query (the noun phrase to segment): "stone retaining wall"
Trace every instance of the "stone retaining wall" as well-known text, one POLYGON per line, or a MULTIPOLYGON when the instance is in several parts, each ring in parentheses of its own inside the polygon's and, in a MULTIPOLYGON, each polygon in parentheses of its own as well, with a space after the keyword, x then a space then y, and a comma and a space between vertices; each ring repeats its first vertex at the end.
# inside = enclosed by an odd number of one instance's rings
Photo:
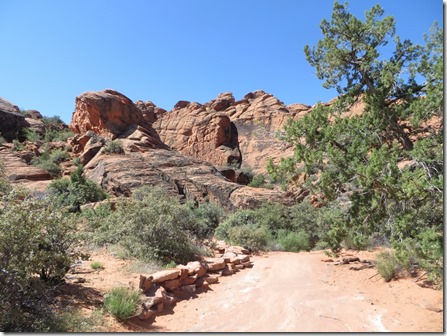
POLYGON ((215 246, 215 258, 205 258, 200 261, 192 261, 184 265, 178 265, 174 268, 160 271, 148 276, 140 275, 140 282, 139 287, 143 294, 142 303, 138 311, 137 316, 143 320, 148 319, 162 312, 167 307, 176 302, 194 295, 198 291, 206 291, 210 286, 219 282, 219 277, 231 275, 245 268, 249 268, 254 267, 247 250, 238 246, 225 246, 223 242, 218 242, 215 246))

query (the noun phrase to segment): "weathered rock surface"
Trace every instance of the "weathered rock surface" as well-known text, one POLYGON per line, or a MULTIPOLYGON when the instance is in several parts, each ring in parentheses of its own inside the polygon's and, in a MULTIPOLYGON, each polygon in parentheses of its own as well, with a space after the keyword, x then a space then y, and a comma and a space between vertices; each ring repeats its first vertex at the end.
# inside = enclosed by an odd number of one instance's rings
POLYGON ((0 161, 2 161, 4 165, 6 177, 14 184, 19 184, 32 190, 37 191, 44 191, 51 182, 52 178, 48 171, 27 164, 25 160, 20 157, 20 153, 11 152, 9 147, 5 146, 0 146, 0 161))
POLYGON ((131 129, 135 129, 139 126, 145 128, 153 146, 162 148, 164 146, 159 137, 151 125, 144 117, 141 111, 129 98, 118 92, 113 90, 105 90, 98 92, 87 92, 82 94, 76 98, 76 105, 69 128, 77 134, 83 134, 90 130, 106 138, 114 139, 129 131, 131 129))
POLYGON ((295 104, 287 106, 275 97, 263 91, 259 90, 248 94, 242 99, 227 108, 224 113, 228 115, 236 127, 238 132, 239 146, 243 157, 242 167, 250 167, 254 173, 265 173, 268 158, 273 158, 274 162, 278 162, 281 158, 291 156, 294 149, 278 138, 278 132, 282 131, 284 126, 288 119, 293 118, 298 118, 308 111, 312 107, 301 104, 295 104))
POLYGON ((225 104, 210 104, 220 110, 216 110, 209 106, 182 101, 177 103, 173 110, 168 113, 163 114, 153 125, 159 134, 163 142, 185 155, 192 156, 206 161, 216 165, 240 164, 242 158, 238 146, 238 137, 237 130, 231 122, 229 117, 220 111, 225 104))
POLYGON ((0 134, 5 140, 10 141, 17 139, 24 140, 23 132, 23 128, 30 126, 25 119, 25 116, 19 113, 20 109, 15 105, 5 99, 0 98, 0 134))

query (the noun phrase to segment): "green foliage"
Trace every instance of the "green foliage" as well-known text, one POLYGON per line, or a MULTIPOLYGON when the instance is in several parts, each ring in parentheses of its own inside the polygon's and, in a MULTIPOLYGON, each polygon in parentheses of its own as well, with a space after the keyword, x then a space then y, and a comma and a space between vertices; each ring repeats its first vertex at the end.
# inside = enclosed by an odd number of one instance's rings
POLYGON ((277 241, 280 245, 284 251, 294 252, 307 251, 310 249, 310 239, 309 234, 303 231, 294 232, 283 230, 279 230, 277 241))
POLYGON ((258 188, 266 188, 271 189, 274 187, 270 184, 268 184, 264 174, 261 173, 253 176, 250 183, 249 182, 248 186, 258 188))
POLYGON ((210 238, 219 224, 225 216, 223 208, 213 203, 206 202, 208 203, 201 203, 196 207, 192 207, 191 209, 198 222, 196 229, 192 232, 198 239, 210 238))
POLYGON ((49 160, 54 163, 57 164, 59 164, 68 160, 70 157, 67 151, 62 149, 56 149, 52 151, 49 157, 49 160))
POLYGON ((88 179, 82 175, 82 166, 78 166, 76 170, 70 175, 70 178, 63 178, 52 181, 48 188, 49 192, 55 197, 55 202, 60 206, 67 207, 69 211, 74 212, 79 211, 82 204, 104 200, 106 197, 106 193, 95 183, 92 180, 88 179))
POLYGON ((24 146, 19 140, 15 139, 14 139, 12 143, 13 143, 13 145, 11 149, 13 150, 11 151, 20 151, 24 150, 24 146))
POLYGON ((106 323, 102 309, 93 310, 89 316, 85 316, 81 310, 75 309, 66 309, 53 316, 47 323, 45 332, 53 332, 64 333, 73 332, 77 333, 98 332, 107 332, 106 323))
POLYGON ((43 122, 45 126, 50 127, 58 128, 59 127, 65 125, 65 124, 60 117, 60 116, 55 115, 57 116, 49 117, 43 117, 41 121, 43 122))
POLYGON ((139 293, 140 292, 121 287, 117 287, 110 290, 107 294, 104 300, 104 308, 111 314, 120 320, 124 320, 134 315, 136 311, 139 300, 139 293))
POLYGON ((103 263, 97 261, 90 263, 90 267, 95 270, 100 270, 104 269, 104 267, 103 263))
POLYGON ((441 257, 439 240, 443 238, 443 130, 422 126, 434 117, 442 117, 443 105, 443 66, 442 31, 435 23, 429 35, 425 36, 425 46, 416 45, 395 35, 395 23, 392 17, 383 17, 384 12, 378 4, 366 12, 364 21, 353 16, 348 9, 348 5, 335 2, 331 19, 322 21, 321 26, 323 37, 315 47, 305 46, 306 58, 315 69, 325 88, 336 88, 341 95, 330 107, 321 104, 300 119, 287 123, 283 138, 295 147, 294 156, 275 165, 270 161, 268 167, 269 174, 274 178, 292 180, 290 176, 306 173, 309 177, 304 187, 315 193, 323 193, 327 201, 339 203, 337 219, 328 223, 326 240, 333 249, 337 250, 343 242, 358 248, 365 248, 370 242, 369 238, 373 235, 389 238, 397 253, 406 245, 425 246, 416 249, 419 258, 426 260, 420 264, 432 273, 442 274, 442 262, 436 261, 434 255, 441 257), (358 101, 362 101, 366 108, 361 114, 348 116, 346 112, 358 101))
POLYGON ((5 174, 5 169, 4 164, 2 160, 0 160, 0 197, 9 193, 12 189, 11 183, 10 182, 7 178, 5 174))
POLYGON ((246 224, 238 226, 234 226, 229 229, 227 233, 229 242, 234 245, 239 245, 249 249, 252 251, 266 250, 273 239, 269 230, 264 226, 258 226, 246 224))
POLYGON ((24 131, 24 133, 26 140, 33 142, 37 142, 41 140, 41 137, 39 133, 34 129, 29 128, 25 128, 24 131))
POLYGON ((402 265, 401 264, 394 253, 389 251, 383 251, 377 254, 377 268, 380 275, 388 282, 395 278, 402 269, 402 265))
POLYGON ((12 192, 2 197, 0 205, 0 304, 2 308, 0 312, 0 331, 48 331, 49 324, 54 316, 50 308, 51 290, 55 284, 61 281, 67 271, 72 260, 70 253, 76 242, 76 238, 73 218, 56 206, 52 199, 46 198, 35 198, 28 194, 12 192))
POLYGON ((203 226, 188 205, 181 205, 178 199, 168 196, 165 191, 157 188, 146 188, 135 193, 131 199, 123 200, 117 204, 115 211, 99 222, 99 226, 95 231, 94 241, 99 244, 118 244, 124 247, 130 255, 144 261, 156 260, 164 264, 173 261, 180 263, 187 262, 194 259, 200 252, 197 247, 198 236, 202 237, 205 231, 203 226))
POLYGON ((7 142, 5 138, 2 136, 0 136, 0 146, 3 145, 7 142))
POLYGON ((115 153, 116 154, 120 154, 124 153, 123 147, 122 146, 122 142, 119 140, 111 140, 107 145, 103 147, 103 152, 106 154, 111 154, 115 153))

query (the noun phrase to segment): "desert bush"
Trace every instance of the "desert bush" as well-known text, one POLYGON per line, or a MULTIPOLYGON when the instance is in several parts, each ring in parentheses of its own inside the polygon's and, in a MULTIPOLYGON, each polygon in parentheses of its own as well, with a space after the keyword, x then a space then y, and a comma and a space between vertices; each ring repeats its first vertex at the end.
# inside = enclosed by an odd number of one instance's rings
POLYGON ((283 230, 278 232, 277 241, 284 251, 293 252, 308 251, 310 248, 310 240, 309 236, 306 232, 302 231, 295 232, 283 230))
POLYGON ((214 233, 214 231, 225 216, 223 208, 213 203, 207 203, 202 203, 195 207, 191 207, 192 210, 198 222, 196 228, 193 232, 197 238, 201 239, 208 238, 214 233))
POLYGON ((124 320, 134 315, 136 311, 139 300, 139 292, 134 290, 129 289, 122 287, 119 287, 109 290, 104 300, 104 308, 111 314, 120 320, 124 320))
POLYGON ((24 150, 24 146, 19 140, 15 139, 14 139, 12 143, 13 145, 11 149, 13 151, 20 151, 24 150))
POLYGON ((395 253, 391 251, 385 250, 377 254, 377 268, 379 273, 387 282, 390 281, 396 277, 402 269, 402 266, 395 254, 395 253))
POLYGON ((37 167, 42 169, 48 171, 52 177, 57 177, 61 175, 61 169, 58 164, 55 163, 49 160, 45 160, 40 158, 41 157, 36 157, 32 159, 32 164, 37 167))
POLYGON ((255 214, 253 210, 247 209, 243 209, 245 210, 240 210, 234 213, 229 216, 222 222, 218 226, 215 231, 215 236, 219 239, 227 241, 230 239, 229 235, 229 231, 234 227, 245 225, 252 225, 253 227, 258 226, 257 223, 255 214))
POLYGON ((264 174, 257 174, 252 177, 251 181, 248 185, 248 186, 258 188, 265 186, 266 182, 264 174))
POLYGON ((56 149, 52 151, 49 157, 49 160, 54 163, 57 164, 59 164, 65 161, 67 161, 70 157, 67 151, 62 149, 56 149))
POLYGON ((26 140, 33 142, 37 142, 41 140, 41 135, 34 129, 30 128, 26 128, 22 131, 24 131, 24 133, 26 140))
POLYGON ((11 184, 7 177, 6 177, 4 164, 2 160, 0 160, 0 197, 10 192, 12 188, 11 184))
POLYGON ((67 271, 72 260, 70 253, 76 242, 76 237, 73 218, 62 211, 49 197, 34 198, 23 193, 18 194, 13 191, 3 197, 0 204, 0 307, 0 331, 48 331, 49 324, 53 316, 50 306, 53 285, 61 281, 67 271))
POLYGON ((2 136, 0 136, 0 146, 3 145, 7 142, 5 138, 2 136))
POLYGON ((173 261, 180 263, 193 260, 199 252, 195 235, 202 227, 189 206, 180 204, 178 199, 168 196, 163 190, 156 188, 146 189, 144 192, 140 191, 135 193, 131 199, 122 200, 116 205, 116 210, 103 220, 95 231, 94 241, 98 244, 118 244, 124 247, 132 256, 145 261, 158 261, 164 264, 173 261))
POLYGON ((242 246, 252 251, 267 250, 273 239, 271 232, 266 228, 268 227, 245 224, 246 225, 235 226, 231 227, 228 231, 228 240, 231 244, 238 245, 242 246))
POLYGON ((106 154, 110 154, 114 153, 116 154, 120 154, 124 153, 122 142, 119 140, 115 140, 111 141, 103 147, 103 152, 106 154))
POLYGON ((106 197, 106 193, 95 183, 82 175, 82 166, 78 166, 76 170, 70 175, 70 178, 63 178, 52 181, 48 188, 49 192, 55 197, 56 204, 67 207, 69 211, 74 212, 80 211, 80 206, 83 204, 104 200, 106 197))
POLYGON ((95 270, 99 270, 104 269, 104 267, 103 263, 97 261, 90 263, 90 267, 95 270))

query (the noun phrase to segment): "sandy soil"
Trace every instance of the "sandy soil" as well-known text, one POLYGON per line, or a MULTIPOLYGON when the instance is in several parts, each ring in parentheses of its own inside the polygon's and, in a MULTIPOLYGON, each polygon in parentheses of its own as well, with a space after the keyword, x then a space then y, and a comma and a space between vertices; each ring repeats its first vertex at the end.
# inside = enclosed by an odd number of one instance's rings
MULTIPOLYGON (((245 269, 229 277, 221 277, 219 283, 214 285, 206 292, 198 294, 195 298, 178 302, 173 308, 153 320, 139 321, 136 317, 122 325, 110 318, 108 331, 223 332, 403 332, 443 332, 443 292, 418 286, 413 278, 404 279, 387 283, 378 275, 376 269, 351 270, 356 264, 340 265, 322 261, 328 258, 321 252, 299 253, 274 252, 251 258, 255 265, 252 269, 245 269)), ((129 261, 117 260, 104 253, 92 255, 92 260, 103 262, 105 269, 101 271, 88 272, 88 262, 83 266, 87 272, 82 275, 87 281, 79 286, 94 299, 99 300, 95 295, 100 296, 108 289, 119 284, 138 287, 138 274, 124 271, 129 261)), ((374 254, 363 252, 357 255, 361 258, 372 259, 374 254)))

